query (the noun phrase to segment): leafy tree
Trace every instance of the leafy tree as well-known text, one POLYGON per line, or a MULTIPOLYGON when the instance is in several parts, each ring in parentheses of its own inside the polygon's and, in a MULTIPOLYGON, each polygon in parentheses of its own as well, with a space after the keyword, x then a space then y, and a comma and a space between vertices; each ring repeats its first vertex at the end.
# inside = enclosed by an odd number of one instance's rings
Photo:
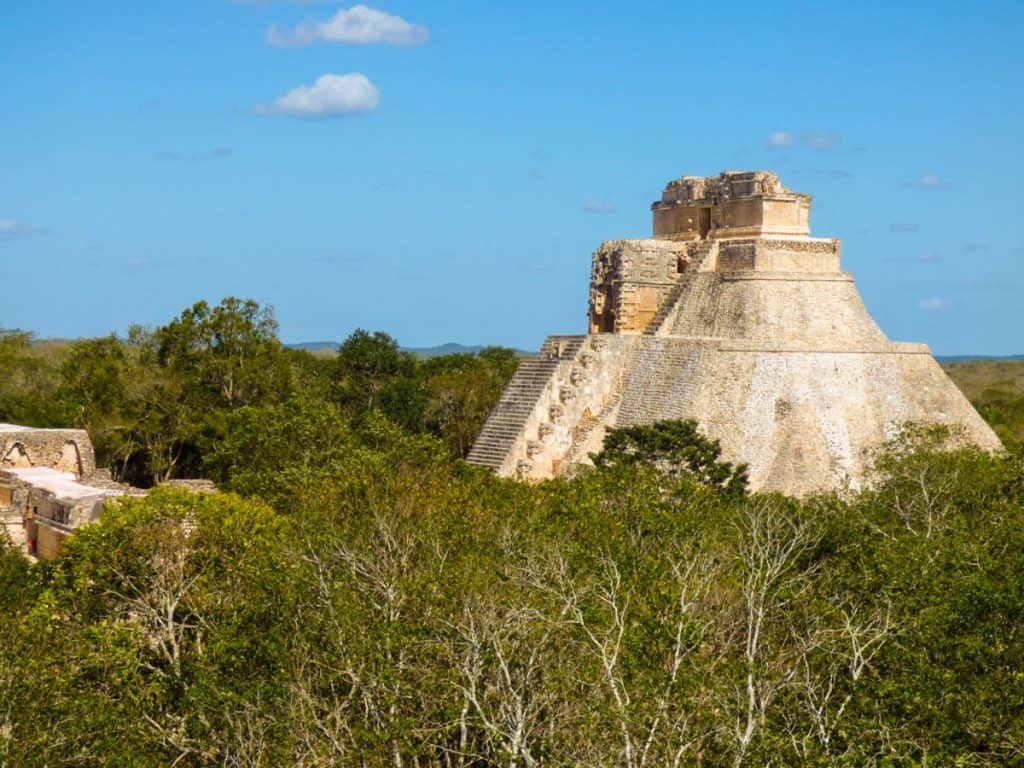
POLYGON ((333 380, 336 401, 354 417, 360 418, 375 408, 380 410, 393 420, 406 427, 414 427, 419 423, 420 399, 414 379, 416 363, 414 356, 399 349, 397 341, 388 334, 378 331, 371 334, 362 329, 357 329, 340 346, 335 362, 333 380))
POLYGON ((195 475, 201 469, 203 445, 210 444, 222 433, 225 415, 243 406, 279 403, 291 394, 294 382, 291 357, 277 338, 277 327, 271 308, 262 308, 255 302, 228 297, 212 309, 206 302, 198 302, 169 324, 153 330, 132 326, 126 345, 120 346, 114 339, 85 343, 74 350, 64 370, 69 400, 91 410, 81 416, 98 420, 100 411, 110 423, 111 438, 101 444, 126 479, 143 486, 179 475, 195 475))
POLYGON ((57 394, 69 419, 68 424, 87 429, 97 454, 97 464, 107 467, 112 462, 123 464, 126 454, 131 455, 129 429, 132 418, 128 393, 137 374, 136 365, 124 343, 113 335, 107 337, 75 341, 60 366, 60 383, 57 394))
POLYGON ((204 300, 183 311, 174 321, 155 330, 156 353, 161 367, 183 373, 186 377, 185 397, 193 406, 232 409, 246 405, 282 401, 292 389, 292 374, 288 356, 277 336, 278 327, 271 307, 261 307, 254 301, 227 297, 212 309, 204 300))
POLYGON ((34 337, 31 333, 15 330, 0 329, 0 370, 3 374, 0 378, 0 421, 5 421, 40 427, 51 427, 62 426, 65 421, 65 416, 54 394, 57 381, 55 362, 35 345, 34 337))
POLYGON ((609 430, 605 437, 603 449, 592 457, 596 466, 605 467, 620 464, 649 464, 669 474, 676 475, 685 473, 700 483, 717 488, 730 495, 741 496, 745 494, 747 483, 747 468, 744 463, 734 467, 731 463, 719 461, 721 450, 719 442, 707 438, 700 433, 696 422, 689 420, 667 420, 648 425, 640 425, 609 430))
POLYGON ((332 400, 331 386, 334 363, 333 357, 327 357, 320 355, 315 355, 306 349, 285 348, 290 361, 293 373, 295 391, 311 398, 322 400, 332 400))
POLYGON ((35 646, 20 660, 32 671, 17 699, 15 738, 0 737, 0 759, 19 765, 75 764, 124 766, 279 764, 287 763, 287 738, 274 727, 287 681, 283 675, 291 627, 280 619, 280 607, 298 599, 285 556, 286 534, 281 520, 265 505, 226 494, 199 495, 160 488, 144 499, 130 499, 105 509, 103 523, 80 530, 66 545, 61 557, 46 568, 46 587, 23 620, 24 634, 35 646))
POLYGON ((449 355, 432 358, 420 363, 420 373, 426 394, 422 426, 446 442, 453 456, 465 457, 480 431, 490 411, 500 398, 506 385, 518 366, 519 359, 514 350, 497 347, 487 347, 475 355, 449 355))

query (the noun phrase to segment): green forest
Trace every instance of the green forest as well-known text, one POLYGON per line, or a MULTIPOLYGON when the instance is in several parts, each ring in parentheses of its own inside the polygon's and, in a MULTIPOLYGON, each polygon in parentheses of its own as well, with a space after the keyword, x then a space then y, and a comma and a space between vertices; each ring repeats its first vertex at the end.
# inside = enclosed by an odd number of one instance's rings
POLYGON ((88 429, 100 464, 150 494, 109 504, 100 522, 77 530, 56 560, 34 563, 0 542, 0 766, 81 766, 458 768, 556 766, 1024 766, 1024 375, 1010 363, 948 368, 1007 446, 999 456, 958 447, 950 432, 909 425, 874 457, 873 487, 796 499, 749 492, 743 467, 729 465, 693 421, 611 431, 594 467, 573 478, 530 484, 501 479, 462 460, 520 360, 515 351, 492 346, 474 354, 417 359, 386 334, 355 331, 329 357, 284 347, 271 309, 229 298, 215 307, 201 301, 158 328, 133 327, 126 336, 44 343, 21 331, 0 331, 0 422, 88 429), (210 478, 222 492, 198 495, 159 484, 181 476, 210 478))

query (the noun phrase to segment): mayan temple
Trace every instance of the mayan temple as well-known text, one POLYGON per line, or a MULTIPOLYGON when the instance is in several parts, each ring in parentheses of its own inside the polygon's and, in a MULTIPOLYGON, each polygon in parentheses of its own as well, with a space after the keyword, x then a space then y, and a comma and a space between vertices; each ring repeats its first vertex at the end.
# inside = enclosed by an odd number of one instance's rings
POLYGON ((726 460, 748 463, 752 488, 798 495, 817 489, 864 485, 870 451, 885 442, 903 422, 959 424, 968 440, 989 451, 1001 448, 997 438, 934 360, 927 345, 889 341, 865 309, 851 275, 841 270, 839 240, 809 236, 810 196, 787 189, 773 172, 729 172, 716 177, 684 177, 670 182, 653 206, 653 239, 606 241, 592 256, 588 335, 548 337, 537 357, 523 362, 490 416, 468 458, 505 476, 539 480, 569 473, 601 448, 606 429, 667 419, 694 419, 706 435, 720 440, 726 460))

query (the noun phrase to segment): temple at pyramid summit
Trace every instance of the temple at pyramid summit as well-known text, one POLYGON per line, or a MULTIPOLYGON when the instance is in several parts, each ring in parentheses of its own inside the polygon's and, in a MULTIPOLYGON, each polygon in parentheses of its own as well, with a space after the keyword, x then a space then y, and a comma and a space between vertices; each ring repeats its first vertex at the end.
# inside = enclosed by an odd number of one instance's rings
POLYGON ((536 356, 523 362, 488 419, 467 460, 512 478, 543 479, 573 473, 601 448, 607 429, 668 419, 694 419, 707 436, 720 440, 725 460, 748 463, 751 488, 799 495, 820 489, 864 486, 872 452, 907 423, 956 425, 965 439, 988 451, 1001 449, 1000 442, 922 344, 890 341, 868 314, 850 274, 841 270, 838 239, 810 237, 810 196, 787 189, 773 172, 727 172, 715 177, 684 177, 670 182, 653 206, 653 238, 604 242, 592 257, 587 335, 551 335, 536 356))

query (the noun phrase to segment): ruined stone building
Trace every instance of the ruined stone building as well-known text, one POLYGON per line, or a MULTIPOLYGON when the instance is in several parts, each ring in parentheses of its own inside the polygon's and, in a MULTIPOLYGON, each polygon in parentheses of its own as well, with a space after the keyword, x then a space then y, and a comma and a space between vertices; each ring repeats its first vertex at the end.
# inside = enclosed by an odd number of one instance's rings
POLYGON ((64 539, 78 526, 97 520, 104 505, 109 499, 124 494, 128 488, 110 481, 109 471, 97 471, 91 440, 83 429, 40 429, 0 423, 0 535, 6 534, 14 544, 26 547, 30 554, 49 559, 56 555, 64 539))
POLYGON ((966 438, 986 450, 1000 449, 999 440, 937 364, 926 345, 889 341, 867 312, 850 274, 840 269, 840 241, 809 236, 810 195, 790 191, 771 172, 726 172, 716 177, 684 177, 670 182, 653 206, 653 239, 606 241, 592 256, 588 335, 548 337, 536 358, 523 362, 487 421, 467 460, 505 476, 539 480, 569 473, 601 448, 606 429, 670 419, 694 419, 705 434, 720 441, 725 459, 748 464, 752 488, 795 494, 841 486, 862 487, 866 477, 870 452, 892 437, 903 422, 962 426, 966 438))

